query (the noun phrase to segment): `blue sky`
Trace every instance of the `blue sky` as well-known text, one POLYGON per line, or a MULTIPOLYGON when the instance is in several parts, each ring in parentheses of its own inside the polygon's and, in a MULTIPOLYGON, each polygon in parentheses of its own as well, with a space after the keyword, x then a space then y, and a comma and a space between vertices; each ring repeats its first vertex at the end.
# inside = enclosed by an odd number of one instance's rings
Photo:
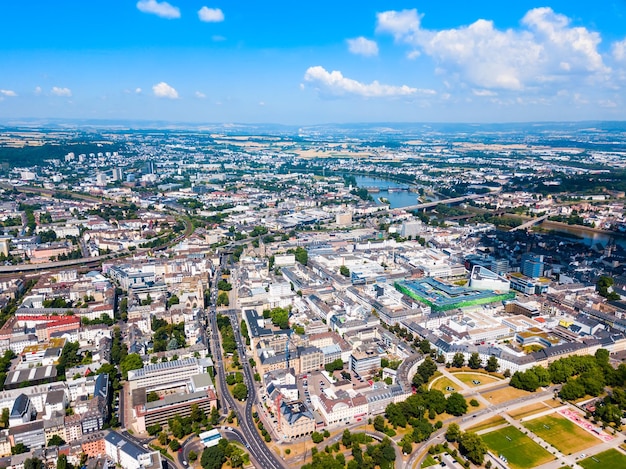
POLYGON ((344 122, 496 122, 562 120, 626 120, 626 0, 586 2, 578 1, 547 1, 483 2, 369 1, 261 2, 257 0, 212 2, 185 0, 117 0, 61 1, 35 0, 28 2, 5 2, 0 20, 0 118, 150 119, 213 123, 222 122, 302 124, 344 122))

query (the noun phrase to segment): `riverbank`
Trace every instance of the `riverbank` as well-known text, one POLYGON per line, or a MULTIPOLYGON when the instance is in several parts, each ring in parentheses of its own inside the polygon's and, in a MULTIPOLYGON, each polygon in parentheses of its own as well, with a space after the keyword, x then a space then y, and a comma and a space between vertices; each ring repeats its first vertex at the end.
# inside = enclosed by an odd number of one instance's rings
POLYGON ((557 230, 561 230, 574 233, 575 231, 579 231, 583 232, 600 234, 610 236, 615 236, 626 237, 626 234, 614 231, 600 229, 585 225, 570 225, 566 223, 546 220, 537 226, 540 228, 557 230))

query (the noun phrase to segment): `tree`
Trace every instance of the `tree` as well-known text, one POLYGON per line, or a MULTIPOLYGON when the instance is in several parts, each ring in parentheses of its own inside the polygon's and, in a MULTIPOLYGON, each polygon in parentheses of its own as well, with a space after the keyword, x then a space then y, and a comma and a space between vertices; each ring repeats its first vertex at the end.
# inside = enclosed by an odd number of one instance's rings
POLYGON ((424 383, 428 382, 429 379, 434 375, 437 370, 437 365, 428 355, 423 362, 417 367, 417 372, 421 377, 424 383))
POLYGON ((489 372, 495 372, 498 370, 499 366, 498 360, 494 355, 490 356, 485 367, 485 370, 489 372))
POLYGON ((462 454, 463 454, 472 462, 477 465, 482 465, 484 457, 488 450, 480 436, 472 432, 466 432, 461 435, 459 443, 459 448, 462 454))
POLYGON ((323 435, 321 433, 317 432, 313 432, 311 436, 313 443, 317 444, 321 443, 324 439, 323 435))
POLYGON ((300 246, 295 249, 294 255, 295 253, 295 260, 301 264, 306 266, 308 262, 308 253, 306 249, 300 246))
POLYGON ((463 354, 459 352, 456 352, 454 356, 452 362, 452 366, 456 368, 460 368, 464 366, 465 362, 465 359, 463 354))
POLYGON ((424 339, 419 342, 418 347, 423 354, 425 355, 430 354, 431 350, 431 346, 430 342, 426 339, 424 339))
POLYGON ((600 348, 596 351, 595 355, 596 361, 600 364, 608 364, 610 355, 608 350, 600 348))
POLYGON ((460 438, 462 433, 460 428, 458 424, 453 422, 449 425, 445 435, 446 440, 450 442, 455 442, 459 441, 460 438))
POLYGON ((4 429, 9 427, 9 409, 5 407, 4 409, 3 407, 1 418, 0 416, 0 421, 4 429))
POLYGON ((175 452, 176 451, 181 447, 180 442, 176 439, 172 439, 169 444, 170 449, 175 452))
POLYGON ((242 401, 246 400, 246 399, 248 395, 248 390, 247 386, 243 383, 239 383, 234 386, 232 393, 234 398, 239 400, 242 401))
POLYGON ((144 364, 142 359, 140 355, 136 353, 134 353, 126 356, 120 363, 120 370, 125 380, 127 377, 128 371, 139 369, 143 368, 144 364))
POLYGON ((348 267, 344 265, 341 265, 339 270, 341 275, 345 277, 349 277, 350 275, 350 271, 348 267))
POLYGON ((352 445, 352 437, 350 432, 347 428, 343 431, 342 438, 342 445, 347 448, 352 445))
POLYGON ((48 442, 47 446, 61 446, 65 444, 66 443, 64 439, 63 439, 58 435, 53 435, 48 442))
POLYGON ((66 454, 60 454, 57 459, 57 462, 56 469, 73 469, 74 467, 72 464, 68 463, 66 454))
POLYGON ((325 369, 328 373, 332 373, 334 371, 343 369, 343 362, 341 358, 339 358, 325 365, 325 369))
POLYGON ((29 448, 27 447, 22 443, 18 443, 12 447, 11 450, 11 454, 15 455, 25 453, 29 451, 29 448))
POLYGON ((201 458, 201 465, 203 469, 221 469, 223 464, 226 460, 225 452, 221 445, 218 445, 207 448, 204 449, 201 458))
POLYGON ((524 390, 534 392, 539 386, 539 379, 532 369, 525 372, 516 371, 511 378, 510 385, 513 387, 524 390))
POLYGON ((154 391, 152 391, 147 394, 146 399, 147 402, 154 402, 160 400, 159 394, 154 391))
POLYGON ((23 465, 24 469, 44 469, 45 467, 44 463, 39 459, 37 458, 29 458, 24 461, 23 465))
POLYGON ((464 397, 460 393, 454 392, 450 394, 447 400, 446 407, 446 411, 450 414, 457 416, 464 415, 467 411, 467 403, 464 397))
POLYGON ((375 430, 379 432, 384 432, 385 428, 385 421, 383 417, 384 416, 379 415, 374 418, 373 425, 375 430))
POLYGON ((227 292, 222 291, 218 294, 217 301, 217 306, 229 306, 229 297, 227 292))
POLYGON ((479 355, 477 352, 473 352, 470 357, 468 361, 468 366, 472 369, 478 369, 482 367, 482 360, 481 360, 479 355))
POLYGON ((158 424, 157 424, 146 427, 146 430, 150 436, 153 436, 159 434, 161 431, 162 433, 162 426, 158 424))
POLYGON ((227 281, 223 279, 221 279, 218 283, 218 289, 222 291, 231 291, 232 289, 232 285, 227 281))
POLYGON ((194 462, 197 460, 198 456, 196 452, 192 450, 191 450, 188 455, 189 462, 190 461, 194 462))
POLYGON ((212 425, 216 425, 218 424, 220 415, 218 410, 217 407, 213 407, 211 410, 210 417, 210 422, 212 425))

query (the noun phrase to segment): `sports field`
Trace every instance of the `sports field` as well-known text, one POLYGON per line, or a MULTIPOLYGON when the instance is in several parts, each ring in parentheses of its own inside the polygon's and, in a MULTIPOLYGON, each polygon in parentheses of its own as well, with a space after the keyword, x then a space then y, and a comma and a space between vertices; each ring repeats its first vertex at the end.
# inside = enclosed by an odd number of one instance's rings
POLYGON ((554 459, 554 456, 513 426, 509 426, 480 436, 487 446, 493 451, 496 456, 502 455, 507 458, 508 465, 515 469, 525 469, 537 467, 554 459))
POLYGON ((603 469, 607 468, 614 469, 626 467, 626 456, 617 450, 615 449, 610 449, 591 457, 585 459, 578 462, 579 465, 586 469, 603 469))
POLYGON ((601 443, 601 441, 568 419, 557 414, 553 414, 526 421, 521 423, 538 436, 558 449, 562 453, 567 455, 578 452, 601 443))

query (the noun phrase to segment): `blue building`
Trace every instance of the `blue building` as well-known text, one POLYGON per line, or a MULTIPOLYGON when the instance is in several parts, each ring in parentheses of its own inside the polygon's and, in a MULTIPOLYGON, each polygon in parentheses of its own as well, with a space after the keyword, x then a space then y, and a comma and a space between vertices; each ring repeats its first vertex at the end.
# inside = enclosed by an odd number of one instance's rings
POLYGON ((544 269, 545 265, 543 261, 543 255, 536 255, 531 253, 527 253, 522 255, 521 272, 526 276, 532 278, 537 278, 542 277, 544 273, 544 269))

